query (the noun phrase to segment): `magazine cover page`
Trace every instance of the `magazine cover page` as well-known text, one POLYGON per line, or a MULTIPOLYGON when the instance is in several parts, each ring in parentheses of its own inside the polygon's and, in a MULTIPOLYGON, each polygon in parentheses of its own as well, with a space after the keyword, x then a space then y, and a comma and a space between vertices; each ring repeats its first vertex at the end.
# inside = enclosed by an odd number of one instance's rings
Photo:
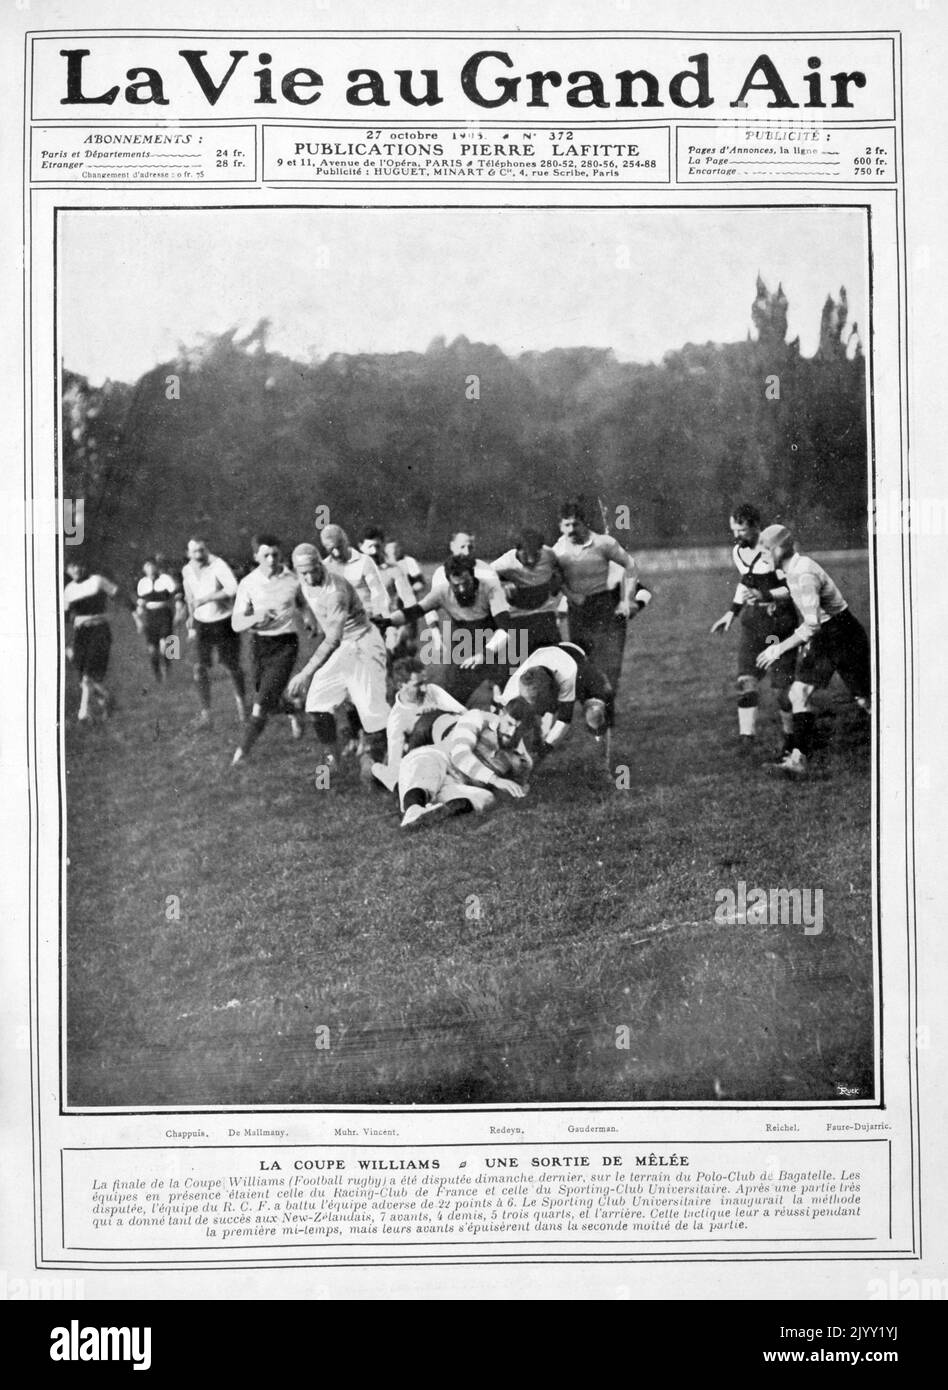
POLYGON ((944 944, 941 882, 946 488, 939 434, 944 120, 937 77, 946 19, 938 4, 796 7, 615 4, 484 6, 43 4, 4 12, 4 664, 4 1297, 62 1303, 40 1359, 87 1360, 83 1300, 159 1299, 814 1299, 818 1360, 898 1360, 895 1334, 843 1324, 832 1302, 943 1300, 944 944))

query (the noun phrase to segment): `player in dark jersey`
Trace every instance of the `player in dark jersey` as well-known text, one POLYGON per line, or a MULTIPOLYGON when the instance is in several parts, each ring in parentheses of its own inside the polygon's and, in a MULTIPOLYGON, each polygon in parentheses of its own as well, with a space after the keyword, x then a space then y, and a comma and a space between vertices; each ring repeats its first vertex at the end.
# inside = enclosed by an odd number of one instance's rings
MULTIPOLYGON (((761 514, 755 506, 744 503, 735 508, 730 518, 730 527, 735 540, 732 555, 739 577, 731 608, 712 625, 711 633, 727 632, 737 616, 740 621, 737 680, 737 701, 740 747, 743 752, 754 747, 760 699, 759 688, 762 673, 758 666, 758 656, 767 646, 781 641, 791 634, 796 626, 796 616, 783 573, 774 569, 769 552, 760 544, 761 514)), ((793 676, 795 657, 786 655, 770 667, 770 677, 779 708, 785 751, 789 748, 793 730, 789 691, 793 676)))

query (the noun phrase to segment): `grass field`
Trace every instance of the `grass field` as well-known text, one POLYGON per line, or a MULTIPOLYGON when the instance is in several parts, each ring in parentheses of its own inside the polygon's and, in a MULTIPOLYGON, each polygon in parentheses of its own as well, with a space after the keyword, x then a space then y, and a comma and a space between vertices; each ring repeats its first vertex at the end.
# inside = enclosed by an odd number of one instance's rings
MULTIPOLYGON (((238 729, 227 679, 214 672, 214 726, 199 731, 190 668, 181 661, 166 688, 155 689, 141 643, 126 614, 115 616, 112 679, 119 707, 108 724, 76 728, 74 677, 67 686, 67 1098, 71 1105, 333 1104, 818 1099, 873 1094, 869 743, 866 722, 836 682, 821 700, 822 752, 809 782, 789 785, 737 757, 733 681, 736 633, 710 640, 707 629, 730 600, 731 576, 722 571, 656 576, 654 604, 631 626, 612 760, 630 769, 627 791, 603 775, 592 741, 577 727, 567 748, 542 766, 528 797, 476 822, 468 818, 407 837, 386 794, 362 788, 354 770, 328 792, 313 789, 316 743, 293 744, 284 720, 271 724, 246 769, 228 768, 238 729), (823 932, 807 936, 801 926, 716 925, 715 894, 742 881, 750 887, 823 889, 823 932)), ((831 566, 858 616, 868 622, 868 575, 865 560, 831 566)), ((761 757, 778 747, 776 715, 766 694, 761 757)))

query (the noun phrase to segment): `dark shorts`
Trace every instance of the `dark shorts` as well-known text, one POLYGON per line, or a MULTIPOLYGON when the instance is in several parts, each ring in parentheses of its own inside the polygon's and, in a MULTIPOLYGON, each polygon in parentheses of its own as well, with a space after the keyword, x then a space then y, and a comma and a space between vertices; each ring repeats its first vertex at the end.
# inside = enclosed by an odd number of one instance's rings
POLYGON ((528 615, 519 614, 511 616, 509 624, 509 648, 512 660, 519 664, 529 655, 540 647, 556 645, 560 642, 560 633, 555 612, 545 612, 528 615))
POLYGON ((797 650, 795 678, 802 683, 819 688, 826 686, 835 671, 845 683, 853 696, 868 699, 871 693, 871 651, 868 635, 860 622, 847 609, 822 624, 820 633, 797 650))
POLYGON ((225 666, 233 669, 239 667, 241 650, 240 634, 234 631, 229 617, 213 622, 196 622, 196 660, 200 666, 210 666, 213 654, 216 649, 219 661, 225 666))
POLYGON ((110 626, 106 621, 100 623, 81 625, 74 630, 72 647, 73 655, 73 664, 81 676, 86 676, 97 682, 104 680, 108 667, 112 638, 110 626))
MULTIPOLYGON (((773 614, 763 605, 744 606, 739 617, 740 629, 738 652, 738 676, 760 677, 762 673, 756 664, 757 657, 769 644, 786 639, 797 627, 796 611, 791 604, 775 604, 773 614)), ((793 680, 796 661, 796 649, 790 649, 768 671, 774 689, 786 689, 793 680)))
POLYGON ((163 640, 171 635, 173 626, 173 613, 170 607, 163 606, 154 608, 145 608, 142 615, 145 640, 149 646, 156 646, 163 640))
POLYGON ((582 647, 587 656, 606 677, 614 691, 618 686, 622 664, 628 620, 616 614, 615 610, 622 593, 616 589, 589 596, 582 605, 568 604, 569 641, 582 647))
POLYGON ((283 693, 292 673, 297 658, 299 642, 295 633, 266 637, 254 634, 252 644, 253 677, 255 694, 254 701, 266 713, 276 712, 284 708, 283 693))

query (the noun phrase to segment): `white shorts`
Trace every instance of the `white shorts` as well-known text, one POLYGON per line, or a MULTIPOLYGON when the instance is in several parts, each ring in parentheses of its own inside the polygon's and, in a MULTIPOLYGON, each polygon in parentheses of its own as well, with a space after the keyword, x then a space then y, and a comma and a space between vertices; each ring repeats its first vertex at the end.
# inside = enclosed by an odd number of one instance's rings
POLYGON ((386 696, 386 677, 387 671, 385 646, 379 631, 374 626, 358 639, 345 639, 332 655, 313 677, 307 694, 305 708, 309 713, 332 713, 349 697, 357 712, 363 728, 369 734, 385 729, 389 712, 386 696))
POLYGON ((495 802, 494 793, 486 787, 473 786, 464 782, 453 773, 449 759, 439 748, 425 746, 410 751, 404 756, 399 767, 398 784, 400 803, 403 811, 405 794, 412 789, 420 789, 427 792, 431 802, 444 803, 458 799, 468 800, 476 811, 485 811, 495 802))

